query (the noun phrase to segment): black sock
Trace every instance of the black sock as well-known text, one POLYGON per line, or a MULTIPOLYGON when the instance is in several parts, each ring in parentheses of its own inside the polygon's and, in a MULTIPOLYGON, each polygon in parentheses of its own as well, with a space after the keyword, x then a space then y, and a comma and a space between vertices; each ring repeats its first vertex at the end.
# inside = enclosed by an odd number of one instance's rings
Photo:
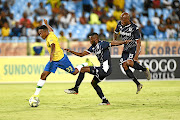
POLYGON ((137 85, 139 85, 140 84, 137 79, 134 75, 130 69, 126 70, 125 71, 127 76, 133 80, 136 84, 137 85))
POLYGON ((104 95, 100 87, 98 85, 93 88, 96 90, 96 91, 98 95, 101 99, 105 96, 104 95))
POLYGON ((133 69, 134 67, 137 71, 138 70, 146 71, 146 68, 142 66, 136 61, 134 61, 133 69))
POLYGON ((77 88, 78 89, 81 83, 84 78, 85 73, 80 72, 77 80, 74 88, 77 88))

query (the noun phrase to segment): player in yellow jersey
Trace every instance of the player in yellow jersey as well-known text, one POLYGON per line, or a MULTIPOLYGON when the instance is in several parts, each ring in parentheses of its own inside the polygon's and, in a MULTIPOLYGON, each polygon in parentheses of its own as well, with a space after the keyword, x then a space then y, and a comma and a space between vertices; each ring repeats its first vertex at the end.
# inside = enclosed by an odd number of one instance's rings
POLYGON ((83 66, 85 66, 90 65, 87 62, 82 64, 83 65, 78 65, 75 69, 69 60, 66 54, 64 54, 58 41, 58 39, 54 33, 52 27, 47 24, 47 20, 44 19, 44 21, 45 25, 43 25, 38 28, 38 32, 41 38, 46 40, 47 48, 50 55, 50 60, 45 67, 45 68, 42 74, 41 75, 40 80, 38 81, 36 90, 33 96, 31 97, 38 97, 39 93, 45 82, 47 77, 51 72, 55 73, 58 67, 74 75, 76 75, 80 70, 83 66))

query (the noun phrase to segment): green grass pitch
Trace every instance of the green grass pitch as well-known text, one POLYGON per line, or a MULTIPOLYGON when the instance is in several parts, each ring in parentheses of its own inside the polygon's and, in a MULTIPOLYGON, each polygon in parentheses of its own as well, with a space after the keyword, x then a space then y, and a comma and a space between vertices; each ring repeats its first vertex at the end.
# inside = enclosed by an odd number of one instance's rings
POLYGON ((46 83, 42 89, 40 95, 40 100, 41 102, 39 107, 35 108, 30 107, 25 99, 30 97, 35 91, 36 83, 22 84, 0 84, 0 120, 180 120, 180 81, 140 81, 144 86, 141 92, 137 96, 136 92, 136 88, 135 84, 131 80, 126 82, 103 82, 99 84, 101 87, 105 95, 110 101, 111 105, 107 106, 97 106, 101 101, 94 90, 89 82, 82 83, 80 87, 78 95, 70 95, 64 93, 64 89, 70 88, 74 86, 74 83, 46 83))

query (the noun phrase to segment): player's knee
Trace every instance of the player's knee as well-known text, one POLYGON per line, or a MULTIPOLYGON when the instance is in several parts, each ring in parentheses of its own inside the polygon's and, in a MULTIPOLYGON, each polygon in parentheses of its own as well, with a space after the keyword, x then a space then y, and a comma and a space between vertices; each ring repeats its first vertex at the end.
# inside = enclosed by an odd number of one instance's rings
POLYGON ((127 63, 123 63, 122 68, 123 66, 124 70, 127 70, 128 68, 127 63))
POLYGON ((86 72, 86 68, 84 67, 82 67, 80 71, 82 73, 86 72))
POLYGON ((92 80, 91 84, 94 88, 95 87, 97 86, 97 82, 93 80, 92 80))
POLYGON ((75 75, 80 71, 76 68, 75 67, 75 71, 71 74, 75 75))
POLYGON ((131 60, 127 60, 127 64, 128 66, 132 66, 133 65, 133 61, 131 60))

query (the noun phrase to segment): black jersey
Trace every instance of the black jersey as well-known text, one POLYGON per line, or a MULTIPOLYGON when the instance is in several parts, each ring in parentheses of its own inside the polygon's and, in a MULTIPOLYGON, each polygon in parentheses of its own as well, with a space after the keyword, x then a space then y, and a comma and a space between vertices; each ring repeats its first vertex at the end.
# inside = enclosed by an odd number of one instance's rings
POLYGON ((87 50, 86 51, 90 53, 95 53, 95 54, 97 57, 103 70, 106 72, 110 70, 108 69, 111 69, 111 59, 109 47, 111 47, 111 44, 109 42, 103 41, 99 41, 94 47, 92 46, 87 50))
POLYGON ((127 52, 132 48, 137 46, 137 41, 135 41, 141 38, 140 34, 139 29, 132 21, 131 24, 124 26, 123 27, 120 21, 119 21, 116 28, 114 32, 117 34, 120 32, 120 36, 123 41, 128 40, 132 40, 132 42, 127 43, 129 44, 124 44, 124 48, 123 51, 127 51, 127 52))

